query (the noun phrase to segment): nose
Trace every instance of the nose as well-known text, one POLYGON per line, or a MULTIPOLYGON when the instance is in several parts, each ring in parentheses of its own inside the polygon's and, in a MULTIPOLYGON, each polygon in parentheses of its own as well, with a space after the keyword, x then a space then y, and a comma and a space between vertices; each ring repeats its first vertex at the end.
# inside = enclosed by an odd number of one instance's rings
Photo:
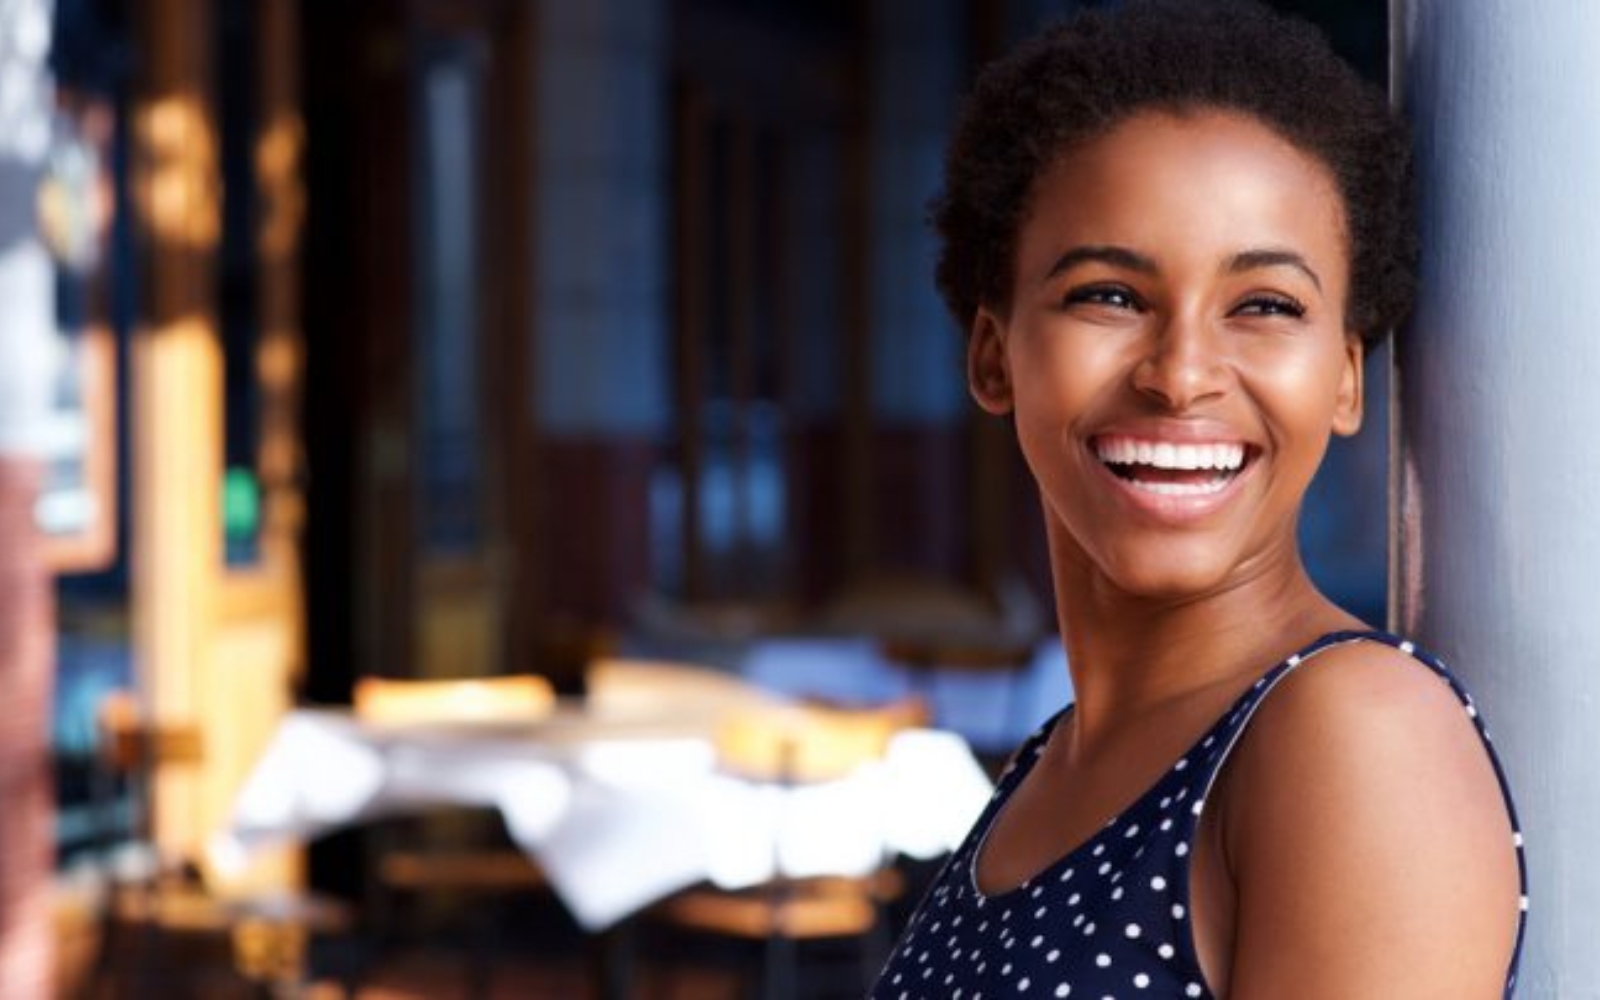
POLYGON ((1133 385, 1139 392, 1160 402, 1170 412, 1181 412, 1224 392, 1227 380, 1227 367, 1214 331, 1203 321, 1193 317, 1173 316, 1151 332, 1149 340, 1132 374, 1133 385))

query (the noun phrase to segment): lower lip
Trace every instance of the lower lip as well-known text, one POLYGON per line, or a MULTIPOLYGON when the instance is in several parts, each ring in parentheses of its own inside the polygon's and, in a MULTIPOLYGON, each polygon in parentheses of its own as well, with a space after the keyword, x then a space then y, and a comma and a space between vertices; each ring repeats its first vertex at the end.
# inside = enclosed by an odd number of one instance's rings
POLYGON ((1141 514, 1171 526, 1184 526, 1198 522, 1214 514, 1230 502, 1239 489, 1242 482, 1253 470, 1255 461, 1249 461, 1219 489, 1212 492, 1193 495, 1165 495, 1143 489, 1115 474, 1091 452, 1091 458, 1100 475, 1113 488, 1113 492, 1126 504, 1141 514))

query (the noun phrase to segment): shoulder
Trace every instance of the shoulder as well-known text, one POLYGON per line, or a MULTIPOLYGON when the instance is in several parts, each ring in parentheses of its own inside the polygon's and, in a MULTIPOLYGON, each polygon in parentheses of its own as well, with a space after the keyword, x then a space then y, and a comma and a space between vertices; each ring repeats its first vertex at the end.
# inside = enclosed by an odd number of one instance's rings
POLYGON ((1326 650, 1290 671, 1262 702, 1230 761, 1222 809, 1224 850, 1239 902, 1237 987, 1261 976, 1263 996, 1284 985, 1283 976, 1315 975, 1334 995, 1498 996, 1514 942, 1520 892, 1509 815, 1491 761, 1465 707, 1440 675, 1399 650, 1376 642, 1355 642, 1326 650))

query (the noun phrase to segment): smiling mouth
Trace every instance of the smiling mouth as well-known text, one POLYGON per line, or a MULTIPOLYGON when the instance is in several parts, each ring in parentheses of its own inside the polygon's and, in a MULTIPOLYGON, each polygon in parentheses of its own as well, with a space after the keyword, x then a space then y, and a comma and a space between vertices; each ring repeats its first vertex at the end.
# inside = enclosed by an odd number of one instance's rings
POLYGON ((1251 449, 1242 442, 1182 442, 1156 441, 1120 436, 1094 438, 1092 444, 1095 455, 1114 475, 1136 489, 1159 496, 1180 497, 1202 497, 1220 493, 1244 470, 1251 456, 1251 449))

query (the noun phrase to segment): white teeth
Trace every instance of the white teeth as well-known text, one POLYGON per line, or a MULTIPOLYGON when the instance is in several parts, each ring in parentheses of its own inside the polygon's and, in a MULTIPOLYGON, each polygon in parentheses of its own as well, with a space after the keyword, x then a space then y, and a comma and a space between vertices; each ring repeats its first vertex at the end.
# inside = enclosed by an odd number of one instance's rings
POLYGON ((1129 485, 1137 489, 1159 495, 1184 497, 1210 495, 1219 492, 1228 485, 1229 480, 1224 477, 1219 477, 1205 483, 1181 483, 1149 482, 1137 480, 1128 480, 1129 485))
POLYGON ((1245 448, 1241 443, 1227 443, 1175 444, 1168 442, 1153 442, 1117 437, 1098 439, 1096 443, 1097 456, 1104 462, 1122 465, 1146 465, 1168 470, 1186 470, 1213 469, 1225 471, 1237 471, 1243 464, 1245 448))

